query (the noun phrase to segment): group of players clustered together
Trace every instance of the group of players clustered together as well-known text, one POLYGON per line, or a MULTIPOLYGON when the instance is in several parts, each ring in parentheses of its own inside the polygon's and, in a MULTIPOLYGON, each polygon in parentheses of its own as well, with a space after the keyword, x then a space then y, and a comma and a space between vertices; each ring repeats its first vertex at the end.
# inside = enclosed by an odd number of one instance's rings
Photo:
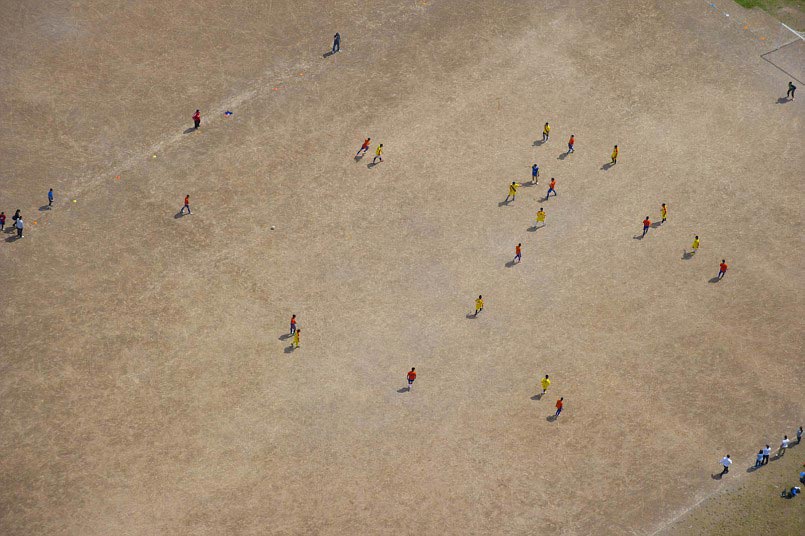
MULTIPOLYGON (((300 348, 301 328, 297 327, 297 319, 295 313, 290 319, 290 335, 293 339, 291 345, 293 349, 300 348)), ((21 213, 18 208, 12 217, 14 230, 16 229, 18 239, 24 238, 24 230, 25 224, 21 213)), ((771 449, 768 444, 758 452, 755 467, 759 467, 768 463, 771 449)), ((507 204, 515 200, 520 183, 513 181, 508 187, 508 193, 502 204, 507 204)), ((534 230, 546 226, 546 213, 541 206, 536 214, 534 230)), ((367 137, 354 157, 359 160, 370 150, 371 138, 367 137)), ((723 468, 721 473, 715 476, 721 477, 729 472, 729 468, 733 462, 728 453, 720 462, 723 468)), ((699 236, 695 235, 690 250, 685 252, 687 258, 694 257, 700 246, 699 236)), ((551 195, 557 196, 556 179, 551 177, 544 201, 548 201, 551 195)), ((541 392, 536 397, 541 398, 547 391, 552 382, 547 374, 540 381, 541 392)), ((383 144, 379 144, 375 150, 371 166, 383 161, 383 144)), ((410 392, 417 375, 415 366, 405 375, 408 383, 407 391, 410 392)), ((647 214, 642 223, 642 234, 638 238, 644 238, 653 224, 647 214)), ((479 295, 475 302, 474 318, 483 311, 484 305, 483 296, 479 295)), ((560 397, 556 402, 553 420, 558 418, 564 408, 564 398, 560 397)), ((188 193, 178 214, 192 214, 190 207, 190 197, 188 193)), ((716 280, 721 280, 727 272, 728 266, 725 259, 721 260, 716 280)), ((551 129, 550 123, 545 122, 541 138, 543 144, 549 141, 551 129)), ((540 173, 539 167, 536 163, 531 166, 532 184, 538 184, 540 173)), ((515 254, 512 264, 520 263, 522 259, 522 242, 515 245, 515 254)), ((660 225, 667 221, 668 209, 666 202, 660 205, 660 225)), ((335 33, 331 55, 340 52, 340 34, 335 33)), ((571 134, 568 142, 566 156, 575 152, 575 135, 571 134)), ((781 457, 789 446, 789 440, 787 434, 781 443, 777 456, 781 457)), ((616 166, 620 149, 615 145, 611 154, 610 166, 616 166)), ((193 115, 194 129, 200 128, 201 114, 198 108, 193 115)), ((793 100, 796 86, 789 82, 787 97, 793 100)), ((0 231, 5 231, 6 215, 0 210, 0 231)), ((54 194, 52 187, 48 192, 48 210, 53 206, 54 194)), ((803 431, 802 425, 796 432, 796 445, 800 443, 803 431)), ((799 493, 799 487, 793 487, 787 494, 792 497, 799 493)), ((800 474, 800 481, 805 482, 805 471, 800 474)))

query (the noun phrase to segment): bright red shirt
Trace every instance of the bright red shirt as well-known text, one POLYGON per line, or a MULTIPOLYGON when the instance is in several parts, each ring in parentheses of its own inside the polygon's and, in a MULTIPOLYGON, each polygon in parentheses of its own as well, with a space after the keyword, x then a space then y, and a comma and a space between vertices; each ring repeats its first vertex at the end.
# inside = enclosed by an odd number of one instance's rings
POLYGON ((410 371, 407 375, 407 379, 412 381, 416 379, 416 372, 414 371, 410 371))
POLYGON ((726 272, 728 267, 726 263, 720 263, 720 269, 722 272, 726 272))
POLYGON ((192 117, 194 121, 199 120, 200 120, 200 112, 195 112, 193 116, 192 117))
POLYGON ((189 196, 186 196, 184 200, 184 204, 187 205, 189 205, 189 196))
POLYGON ((643 222, 643 226, 645 227, 649 227, 651 225, 651 221, 649 219, 645 219, 643 222))
POLYGON ((555 185, 555 180, 551 180, 550 184, 549 184, 552 189, 555 185))
POLYGON ((520 246, 516 246, 516 253, 517 255, 521 254, 521 248, 520 246))
POLYGON ((573 137, 571 137, 569 141, 569 145, 570 143, 571 145, 575 143, 575 138, 573 137))
POLYGON ((368 148, 370 141, 371 140, 367 139, 363 142, 362 148, 368 148))
POLYGON ((561 400, 557 400, 556 404, 556 408, 559 409, 563 407, 563 401, 561 400))

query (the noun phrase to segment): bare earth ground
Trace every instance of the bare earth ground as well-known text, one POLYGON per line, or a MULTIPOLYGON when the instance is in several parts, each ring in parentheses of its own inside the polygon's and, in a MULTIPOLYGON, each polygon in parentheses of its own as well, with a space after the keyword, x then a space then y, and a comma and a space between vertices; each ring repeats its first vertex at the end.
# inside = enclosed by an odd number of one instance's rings
MULTIPOLYGON (((694 504, 759 476, 745 472, 759 446, 791 433, 803 420, 802 100, 782 102, 788 77, 759 56, 771 47, 712 14, 704 2, 507 1, 245 2, 44 2, 0 3, 1 209, 21 208, 29 226, 25 239, 0 243, 2 318, 0 525, 2 534, 650 534, 664 529, 694 504), (515 202, 501 207, 508 181, 525 179, 534 160, 542 165, 541 185, 522 188, 515 202), (372 168, 352 157, 366 134, 386 148, 384 163, 372 168), (670 221, 637 241, 643 216, 657 217, 660 202, 670 205, 670 221), (302 347, 291 353, 284 335, 291 312, 300 317, 302 347), (737 461, 727 479, 710 478, 726 451, 737 461), (554 381, 548 396, 535 400, 536 380, 547 372, 554 381), (183 135, 195 107, 205 113, 201 131, 183 135), (323 59, 336 29, 343 34, 343 53, 323 59), (528 231, 539 205, 549 213, 545 229, 528 231), (174 218, 185 193, 191 193, 194 215, 174 218), (559 197, 541 202, 550 176, 557 177, 559 197), (411 365, 420 373, 412 393, 401 391, 411 365), (466 318, 478 293, 487 301, 478 319, 466 318), (550 142, 534 146, 545 120, 554 125, 550 142), (695 233, 703 240, 696 258, 682 259, 695 233), (524 244, 523 264, 507 267, 517 241, 524 244), (39 211, 49 186, 57 192, 55 209, 39 211), (557 422, 547 420, 559 395, 567 409, 557 422), (711 283, 722 257, 731 265, 725 280, 711 283), (577 135, 577 153, 561 158, 569 134, 577 135), (613 144, 622 148, 618 166, 605 168, 613 144)), ((777 502, 766 515, 803 517, 802 501, 777 502)))

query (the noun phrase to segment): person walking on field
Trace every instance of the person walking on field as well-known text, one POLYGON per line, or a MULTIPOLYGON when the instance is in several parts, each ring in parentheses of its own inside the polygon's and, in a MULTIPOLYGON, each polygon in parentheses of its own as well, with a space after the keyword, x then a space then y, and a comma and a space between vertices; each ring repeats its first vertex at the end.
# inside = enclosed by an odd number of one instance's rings
POLYGON ((691 250, 689 253, 690 256, 693 256, 698 250, 700 246, 700 241, 698 235, 696 235, 693 242, 691 246, 691 250))
POLYGON ((790 81, 789 80, 788 86, 788 90, 786 96, 786 97, 792 99, 790 100, 794 100, 795 90, 796 92, 797 87, 790 81))
POLYGON ((477 314, 483 310, 484 304, 482 297, 482 295, 479 295, 478 299, 475 300, 475 312, 474 316, 478 317, 477 316, 477 314))
POLYGON ((554 419, 558 418, 558 417, 561 413, 563 409, 563 397, 560 397, 555 404, 556 410, 554 417, 554 419))
POLYGON ((334 54, 340 51, 340 34, 337 32, 334 36, 332 50, 332 54, 334 54))
POLYGON ((359 150, 356 154, 355 156, 357 157, 367 152, 369 148, 371 138, 366 138, 359 150))
POLYGON ((521 185, 518 183, 513 181, 509 187, 508 193, 505 200, 504 199, 504 203, 508 203, 510 196, 512 201, 514 201, 516 196, 517 190, 521 185))
POLYGON ((551 180, 549 184, 549 188, 546 195, 546 201, 550 196, 553 191, 553 196, 557 196, 557 193, 555 189, 556 182, 555 178, 551 178, 551 180))
POLYGON ((726 273, 728 266, 726 262, 723 258, 719 266, 719 271, 717 277, 718 281, 722 279, 726 273))
POLYGON ((519 244, 515 247, 515 255, 514 260, 513 262, 517 263, 521 262, 521 243, 517 243, 519 244))
POLYGON ((380 160, 381 163, 383 161, 382 156, 383 148, 383 144, 379 144, 375 152, 375 155, 372 161, 372 164, 375 164, 376 160, 380 160))
POLYGON ((568 150, 566 154, 570 155, 569 154, 574 152, 575 138, 576 137, 572 134, 568 142, 568 150))
POLYGON ((618 154, 619 154, 618 146, 616 144, 611 154, 611 164, 614 165, 617 163, 618 154))
POLYGON ((786 434, 784 436, 783 441, 782 439, 777 455, 778 459, 779 458, 785 455, 785 453, 790 444, 790 441, 786 434))
POLYGON ((796 444, 798 445, 800 444, 803 433, 803 428, 804 427, 800 426, 797 431, 796 434, 796 444))
POLYGON ((194 122, 194 129, 198 129, 200 127, 201 119, 200 111, 198 108, 193 115, 192 118, 194 122))
POLYGON ((667 219, 667 207, 665 203, 662 203, 661 208, 661 216, 662 220, 661 223, 665 223, 667 219))
POLYGON ((411 372, 410 370, 407 374, 408 388, 409 393, 412 389, 412 386, 416 378, 417 374, 414 367, 412 367, 411 372))
POLYGON ((532 165, 532 183, 534 184, 538 184, 539 172, 539 167, 536 163, 532 165))
POLYGON ((765 465, 769 463, 770 456, 771 452, 771 447, 767 443, 764 449, 762 449, 763 458, 762 465, 765 465))
POLYGON ((294 335, 296 333, 297 329, 297 323, 296 316, 294 313, 290 321, 290 335, 294 335))
POLYGON ((729 454, 728 454, 723 458, 722 458, 720 462, 723 467, 723 469, 719 476, 723 476, 729 472, 729 468, 732 464, 733 463, 731 459, 729 454))
POLYGON ((754 467, 757 468, 763 465, 763 460, 764 456, 763 453, 763 449, 759 450, 756 456, 756 461, 754 467))
POLYGON ((51 188, 48 193, 48 207, 51 207, 54 200, 54 198, 53 189, 51 188))
POLYGON ((4 231, 6 216, 4 212, 0 212, 0 231, 4 231))
POLYGON ((651 223, 649 216, 646 216, 644 220, 643 221, 643 232, 641 238, 646 236, 647 233, 650 227, 651 223))
POLYGON ((292 344, 293 348, 298 349, 300 345, 300 340, 301 328, 297 328, 294 334, 293 342, 292 344))
POLYGON ((24 226, 23 218, 20 215, 15 222, 15 226, 17 230, 17 237, 21 239, 22 238, 24 238, 23 232, 24 226))
POLYGON ((535 228, 542 227, 546 226, 545 220, 546 222, 546 214, 541 206, 540 208, 536 215, 536 219, 535 228))
POLYGON ((189 203, 189 194, 187 194, 184 200, 184 204, 180 210, 180 214, 183 214, 185 209, 187 209, 187 214, 192 214, 189 203))
POLYGON ((543 129, 543 134, 542 139, 543 143, 548 141, 551 128, 549 124, 549 123, 546 122, 543 129))
POLYGON ((543 377, 540 383, 540 384, 542 388, 542 395, 546 394, 547 390, 550 386, 551 382, 548 375, 546 374, 544 378, 543 377))
POLYGON ((13 216, 12 217, 13 225, 15 225, 17 220, 20 216, 20 209, 16 209, 16 210, 13 216))

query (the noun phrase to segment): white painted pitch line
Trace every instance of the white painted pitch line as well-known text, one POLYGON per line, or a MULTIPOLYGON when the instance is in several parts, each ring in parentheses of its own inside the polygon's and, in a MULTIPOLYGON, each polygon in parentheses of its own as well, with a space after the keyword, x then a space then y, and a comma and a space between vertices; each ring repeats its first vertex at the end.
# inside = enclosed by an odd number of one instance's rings
POLYGON ((793 29, 787 25, 781 22, 780 24, 787 29, 796 35, 799 39, 804 40, 805 40, 805 36, 799 32, 793 29))

